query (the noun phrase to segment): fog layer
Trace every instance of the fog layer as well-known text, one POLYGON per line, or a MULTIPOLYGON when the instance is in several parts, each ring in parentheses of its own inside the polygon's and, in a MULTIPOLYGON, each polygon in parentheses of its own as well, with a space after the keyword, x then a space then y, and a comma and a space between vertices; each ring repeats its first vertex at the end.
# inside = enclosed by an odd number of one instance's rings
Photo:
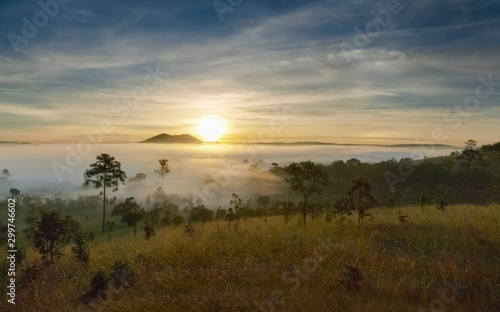
POLYGON ((146 180, 139 184, 128 182, 115 195, 120 197, 133 196, 141 198, 161 186, 161 177, 153 171, 158 167, 158 159, 168 159, 171 172, 165 176, 164 187, 167 193, 174 193, 184 196, 190 193, 212 203, 215 199, 214 193, 220 191, 223 199, 230 196, 231 192, 238 192, 243 195, 253 195, 257 193, 273 194, 281 187, 279 179, 271 175, 255 174, 248 170, 250 165, 258 163, 261 170, 268 169, 272 162, 284 165, 294 161, 310 160, 323 163, 330 163, 336 160, 345 160, 356 158, 364 162, 376 162, 393 158, 411 157, 415 159, 448 154, 455 149, 447 148, 434 149, 430 148, 375 147, 371 146, 293 145, 277 146, 273 145, 175 144, 113 144, 91 145, 17 145, 1 144, 0 169, 7 169, 11 176, 0 180, 0 194, 5 197, 12 186, 25 194, 30 193, 50 195, 55 194, 66 197, 71 197, 81 194, 99 194, 98 190, 82 187, 84 173, 100 153, 108 153, 119 161, 128 178, 132 178, 138 173, 146 173, 146 180), (218 184, 216 189, 207 187, 203 182, 207 174, 211 174, 218 184))

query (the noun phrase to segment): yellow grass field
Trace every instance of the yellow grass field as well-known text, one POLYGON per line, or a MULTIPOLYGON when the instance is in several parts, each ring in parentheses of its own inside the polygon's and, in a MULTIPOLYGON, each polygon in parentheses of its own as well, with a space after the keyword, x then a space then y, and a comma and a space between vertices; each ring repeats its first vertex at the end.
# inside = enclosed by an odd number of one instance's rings
POLYGON ((409 223, 398 223, 398 209, 372 209, 372 216, 367 218, 358 227, 355 214, 342 223, 336 217, 328 224, 323 215, 303 226, 298 215, 286 224, 283 217, 270 217, 265 224, 262 218, 242 219, 237 233, 223 221, 214 221, 203 225, 195 223, 195 235, 184 234, 184 226, 157 228, 155 237, 145 241, 142 229, 134 237, 132 229, 127 229, 126 234, 113 236, 110 241, 104 235, 91 242, 91 258, 88 266, 77 262, 68 247, 58 262, 35 279, 23 274, 23 269, 39 260, 35 251, 29 249, 26 262, 21 264, 15 309, 3 300, 0 310, 33 312, 102 311, 110 312, 139 311, 359 311, 367 312, 428 311, 496 311, 500 311, 500 205, 484 207, 460 205, 448 207, 443 213, 428 205, 423 212, 420 207, 402 207, 401 213, 408 216, 409 223), (116 260, 128 260, 138 279, 135 286, 119 290, 110 287, 106 300, 98 300, 87 306, 81 303, 81 295, 86 291, 95 272, 102 267, 108 273, 116 260), (347 264, 359 268, 364 279, 360 282, 358 291, 349 291, 339 282, 346 279, 345 273, 347 264))

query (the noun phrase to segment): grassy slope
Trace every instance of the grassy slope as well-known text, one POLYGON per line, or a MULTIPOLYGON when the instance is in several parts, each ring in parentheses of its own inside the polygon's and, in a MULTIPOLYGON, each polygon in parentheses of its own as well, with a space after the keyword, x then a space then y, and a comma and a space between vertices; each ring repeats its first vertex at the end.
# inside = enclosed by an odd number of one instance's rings
MULTIPOLYGON (((158 229, 156 237, 146 242, 141 231, 140 235, 126 234, 112 240, 98 239, 92 245, 90 264, 86 267, 76 262, 68 250, 58 263, 35 282, 18 289, 16 311, 258 311, 255 301, 264 307, 261 311, 274 311, 268 304, 275 294, 283 294, 283 303, 279 311, 417 311, 422 307, 428 312, 429 305, 437 300, 445 279, 468 287, 462 298, 451 297, 445 304, 445 311, 500 311, 500 207, 451 206, 444 214, 429 206, 422 214, 420 207, 406 207, 401 210, 411 221, 407 224, 397 224, 397 210, 373 210, 373 220, 366 220, 359 228, 354 221, 341 224, 336 220, 329 224, 322 220, 310 221, 307 227, 298 225, 298 215, 286 225, 281 217, 271 217, 265 225, 262 219, 242 219, 238 235, 223 222, 206 224, 203 229, 197 224, 198 233, 192 237, 185 236, 182 227, 158 229), (115 260, 130 260, 139 277, 137 285, 124 291, 113 293, 95 309, 81 306, 77 310, 79 295, 86 290, 93 275, 99 267, 109 271, 115 260), (360 291, 354 294, 343 288, 339 282, 345 265, 349 264, 359 265, 365 279, 360 291)), ((30 250, 27 262, 33 262, 38 257, 30 250)))

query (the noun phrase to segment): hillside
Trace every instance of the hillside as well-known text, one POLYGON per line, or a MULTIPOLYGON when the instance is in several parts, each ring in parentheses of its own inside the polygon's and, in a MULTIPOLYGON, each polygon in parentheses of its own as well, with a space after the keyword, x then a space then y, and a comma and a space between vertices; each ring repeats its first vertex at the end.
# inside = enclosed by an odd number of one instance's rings
POLYGON ((23 281, 18 290, 16 311, 52 312, 57 311, 187 311, 309 311, 313 312, 336 311, 394 312, 403 311, 430 311, 445 291, 447 300, 437 302, 444 305, 447 311, 498 311, 500 294, 499 286, 500 235, 498 225, 499 207, 453 206, 444 214, 429 206, 422 210, 416 207, 404 207, 401 212, 409 216, 410 223, 397 223, 398 209, 375 210, 372 219, 358 227, 353 216, 340 223, 337 218, 328 223, 322 217, 305 227, 298 224, 298 215, 285 224, 282 217, 243 219, 237 233, 222 220, 195 224, 193 234, 186 233, 183 226, 158 227, 155 237, 145 241, 142 230, 136 237, 130 232, 107 239, 103 236, 91 244, 90 261, 87 265, 77 262, 68 247, 56 265, 45 269, 33 265, 38 257, 31 249, 27 256, 27 264, 20 266, 19 281, 23 281), (80 302, 81 295, 88 290, 92 277, 101 268, 109 276, 115 261, 126 261, 137 279, 135 284, 128 287, 108 287, 106 299, 93 300, 88 306, 80 302), (346 273, 348 265, 358 268, 362 279, 346 273), (341 281, 351 280, 346 284, 357 289, 348 289, 341 281))

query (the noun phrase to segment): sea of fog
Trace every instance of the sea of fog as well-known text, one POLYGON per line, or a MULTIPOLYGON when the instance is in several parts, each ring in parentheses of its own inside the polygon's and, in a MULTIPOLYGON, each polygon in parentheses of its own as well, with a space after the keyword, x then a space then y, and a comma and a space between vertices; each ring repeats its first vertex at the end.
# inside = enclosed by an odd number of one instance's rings
MULTIPOLYGON (((79 194, 98 194, 99 190, 82 188, 84 171, 96 160, 96 156, 102 153, 108 153, 122 163, 122 168, 130 178, 141 172, 146 174, 146 180, 139 186, 133 183, 122 186, 115 195, 119 197, 130 196, 143 197, 145 193, 155 191, 161 184, 161 177, 154 172, 159 159, 168 159, 171 172, 165 176, 164 187, 168 193, 174 193, 184 196, 188 194, 204 197, 200 194, 213 193, 213 188, 208 191, 202 181, 207 174, 211 174, 218 182, 224 198, 234 192, 252 193, 265 192, 271 195, 276 189, 278 181, 271 175, 252 176, 247 167, 261 160, 259 167, 267 170, 273 162, 285 165, 291 162, 309 160, 324 163, 330 163, 336 160, 346 160, 356 158, 364 162, 376 162, 393 158, 411 157, 415 159, 449 154, 454 148, 382 147, 372 146, 308 145, 275 145, 175 144, 117 144, 83 145, 71 144, 67 145, 43 144, 0 144, 0 170, 7 169, 11 175, 0 180, 0 197, 6 197, 11 187, 19 189, 24 194, 40 194, 73 197, 79 194), (250 164, 242 163, 246 159, 250 164), (260 183, 254 183, 258 177, 260 183)), ((208 200, 214 197, 210 195, 208 200)))

